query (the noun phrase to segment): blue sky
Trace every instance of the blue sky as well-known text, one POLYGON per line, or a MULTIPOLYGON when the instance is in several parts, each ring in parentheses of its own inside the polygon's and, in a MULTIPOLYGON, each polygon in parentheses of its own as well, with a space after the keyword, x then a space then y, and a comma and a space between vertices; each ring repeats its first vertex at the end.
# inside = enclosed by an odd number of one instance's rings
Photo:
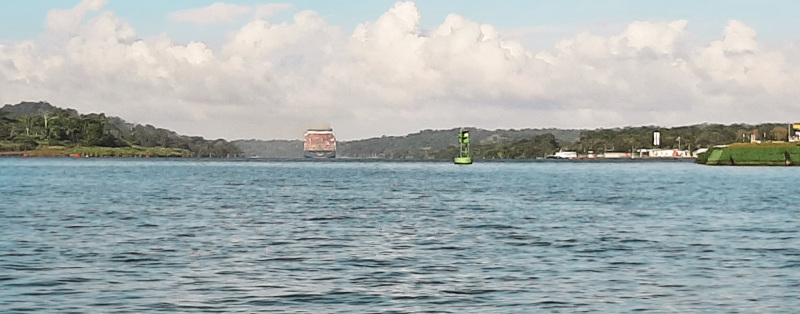
MULTIPOLYGON (((751 1, 744 0, 666 1, 581 0, 569 1, 552 0, 546 1, 512 0, 479 1, 447 0, 420 0, 415 1, 422 15, 422 27, 431 27, 439 24, 449 13, 456 13, 477 22, 491 24, 500 29, 520 29, 536 27, 545 27, 562 30, 557 34, 582 31, 602 33, 619 31, 629 23, 637 20, 662 21, 685 19, 689 21, 689 26, 696 35, 704 37, 719 36, 721 27, 729 20, 734 19, 742 21, 756 29, 761 39, 778 41, 791 38, 800 25, 796 12, 800 12, 800 2, 788 0, 773 0, 751 1)), ((216 28, 209 34, 208 29, 187 27, 170 21, 169 16, 171 12, 207 6, 220 1, 210 0, 172 0, 168 1, 152 0, 109 0, 106 9, 111 10, 131 24, 144 37, 167 32, 177 40, 191 40, 204 37, 224 35, 224 28, 216 28)), ((294 6, 272 18, 273 23, 290 20, 293 14, 302 10, 317 11, 329 24, 338 26, 347 31, 352 30, 357 24, 375 19, 393 5, 397 1, 373 0, 366 1, 346 0, 332 1, 324 0, 286 1, 294 6)), ((0 42, 7 43, 36 38, 43 30, 44 21, 48 11, 55 8, 66 9, 72 7, 80 1, 73 0, 38 0, 34 1, 0 1, 0 42)), ((250 0, 232 0, 225 3, 252 5, 277 2, 250 0)), ((231 24, 230 30, 239 24, 231 24)), ((548 45, 543 42, 536 45, 548 45)))

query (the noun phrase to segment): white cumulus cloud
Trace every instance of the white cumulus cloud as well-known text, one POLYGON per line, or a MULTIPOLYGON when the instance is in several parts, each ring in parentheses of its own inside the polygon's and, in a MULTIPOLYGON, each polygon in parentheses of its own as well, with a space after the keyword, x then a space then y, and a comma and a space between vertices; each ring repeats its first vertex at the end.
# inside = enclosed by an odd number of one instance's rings
POLYGON ((720 27, 720 38, 700 43, 690 32, 691 21, 633 21, 615 36, 601 36, 588 31, 561 39, 549 50, 531 50, 491 25, 453 14, 431 29, 420 29, 421 13, 413 2, 399 2, 383 14, 348 31, 329 24, 317 12, 298 11, 290 22, 272 23, 262 18, 289 7, 285 4, 262 8, 217 6, 216 12, 192 20, 210 22, 253 13, 254 19, 232 32, 218 49, 201 42, 176 43, 167 35, 144 38, 113 12, 105 11, 86 19, 88 12, 101 11, 104 1, 84 1, 71 10, 52 11, 47 20, 48 31, 65 39, 47 45, 33 40, 0 47, 0 103, 14 103, 24 100, 48 100, 56 105, 120 116, 128 120, 171 128, 183 133, 225 138, 299 138, 304 128, 322 124, 331 125, 342 139, 404 134, 424 129, 472 126, 488 128, 563 127, 589 128, 634 125, 682 125, 704 122, 719 123, 781 121, 800 115, 798 82, 800 78, 797 47, 769 45, 760 42, 755 29, 735 19, 720 27))
POLYGON ((99 11, 101 9, 106 5, 106 0, 84 0, 71 9, 55 9, 48 12, 46 23, 46 27, 49 32, 57 34, 68 35, 72 34, 77 30, 87 13, 99 11))

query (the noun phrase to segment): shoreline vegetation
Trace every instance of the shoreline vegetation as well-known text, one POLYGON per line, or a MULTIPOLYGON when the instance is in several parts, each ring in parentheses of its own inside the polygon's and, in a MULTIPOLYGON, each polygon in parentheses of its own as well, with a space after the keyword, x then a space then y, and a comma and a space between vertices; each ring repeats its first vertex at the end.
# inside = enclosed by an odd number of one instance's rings
MULTIPOLYGON (((763 123, 754 125, 744 124, 702 124, 667 128, 655 126, 647 126, 586 130, 574 129, 530 129, 488 130, 468 127, 472 138, 472 154, 474 160, 508 159, 537 159, 551 156, 560 151, 575 152, 579 159, 608 158, 642 158, 641 151, 656 149, 676 154, 660 157, 667 160, 672 156, 697 157, 697 163, 712 165, 800 165, 800 147, 794 143, 785 143, 791 127, 784 123, 763 123), (660 132, 661 145, 653 146, 653 132, 660 132), (705 154, 695 155, 704 148, 709 149, 705 154), (752 141, 764 144, 744 143, 752 141)), ((119 117, 108 117, 103 114, 80 114, 75 110, 55 107, 45 102, 23 102, 16 105, 6 105, 0 108, 0 157, 183 157, 206 158, 245 157, 280 158, 302 158, 302 140, 239 140, 229 142, 223 139, 207 140, 201 137, 180 135, 172 131, 152 126, 129 123, 119 117)), ((337 155, 341 158, 384 159, 436 159, 449 160, 459 152, 456 143, 458 128, 449 130, 425 130, 402 136, 385 136, 360 140, 340 141, 337 155)))
POLYGON ((152 147, 142 147, 136 146, 119 148, 103 147, 78 147, 50 146, 44 146, 32 150, 12 151, 0 151, 0 157, 126 157, 130 158, 135 157, 191 157, 191 152, 183 149, 152 147))
MULTIPOLYGON (((578 159, 589 159, 593 157, 636 158, 649 157, 641 151, 659 150, 669 155, 652 158, 667 159, 673 158, 672 151, 683 157, 694 158, 702 149, 754 140, 765 142, 787 140, 789 130, 788 123, 764 123, 755 125, 743 124, 703 124, 665 128, 656 126, 647 126, 589 130, 567 129, 508 129, 488 130, 477 128, 470 128, 472 160, 511 159, 533 159, 551 156, 560 151, 576 153, 578 159), (660 131, 661 145, 653 145, 653 134, 660 131)), ((459 128, 443 130, 424 130, 402 136, 386 136, 360 140, 342 141, 337 142, 337 158, 378 159, 437 159, 448 160, 458 155, 457 136, 459 128)), ((252 139, 232 141, 241 149, 244 157, 279 158, 302 158, 302 140, 258 140, 252 139)))
POLYGON ((222 158, 241 155, 241 151, 233 144, 223 139, 207 140, 202 137, 180 135, 173 131, 148 125, 134 124, 117 117, 101 114, 80 114, 76 110, 59 108, 45 102, 24 102, 14 105, 6 105, 0 108, 0 156, 43 157, 72 157, 76 156, 95 157, 196 157, 222 158))

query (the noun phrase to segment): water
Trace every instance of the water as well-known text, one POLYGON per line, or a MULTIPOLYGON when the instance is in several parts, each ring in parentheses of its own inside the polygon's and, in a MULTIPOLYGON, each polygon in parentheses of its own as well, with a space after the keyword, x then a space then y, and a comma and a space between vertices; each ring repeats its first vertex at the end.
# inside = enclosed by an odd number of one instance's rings
POLYGON ((800 202, 797 185, 800 167, 707 167, 684 162, 502 162, 457 166, 442 162, 328 162, 107 159, 38 159, 2 158, 0 162, 0 306, 1 312, 249 312, 351 313, 356 312, 631 312, 796 312, 800 305, 800 202))

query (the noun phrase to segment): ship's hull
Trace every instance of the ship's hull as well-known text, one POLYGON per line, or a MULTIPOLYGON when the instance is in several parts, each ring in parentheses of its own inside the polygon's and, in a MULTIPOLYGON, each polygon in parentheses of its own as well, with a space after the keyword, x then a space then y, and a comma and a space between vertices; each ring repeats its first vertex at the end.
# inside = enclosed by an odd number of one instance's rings
POLYGON ((336 156, 336 151, 304 151, 304 157, 307 158, 335 158, 336 156))

